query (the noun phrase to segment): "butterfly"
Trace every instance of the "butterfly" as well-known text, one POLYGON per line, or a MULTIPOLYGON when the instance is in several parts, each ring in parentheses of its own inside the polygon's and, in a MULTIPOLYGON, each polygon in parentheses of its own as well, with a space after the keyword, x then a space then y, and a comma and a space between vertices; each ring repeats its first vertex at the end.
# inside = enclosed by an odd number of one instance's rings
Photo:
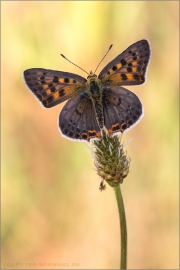
POLYGON ((110 137, 127 131, 137 124, 143 116, 143 105, 136 95, 122 86, 129 85, 138 85, 144 83, 146 72, 150 57, 150 46, 148 40, 140 40, 130 46, 105 66, 98 76, 91 71, 88 75, 87 79, 73 73, 37 68, 28 69, 24 71, 24 79, 27 86, 44 107, 49 108, 54 106, 69 99, 61 111, 59 118, 59 129, 63 137, 69 139, 88 142, 94 139, 101 139, 103 129, 107 132, 110 137))

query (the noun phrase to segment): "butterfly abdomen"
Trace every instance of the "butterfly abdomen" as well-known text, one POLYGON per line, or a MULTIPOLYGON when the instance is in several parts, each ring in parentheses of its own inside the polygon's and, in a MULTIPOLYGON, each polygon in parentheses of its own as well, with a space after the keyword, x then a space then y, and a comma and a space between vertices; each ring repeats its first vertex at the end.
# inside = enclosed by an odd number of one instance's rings
POLYGON ((97 81, 95 79, 90 81, 90 87, 89 85, 90 94, 93 104, 97 120, 99 126, 102 131, 104 124, 103 108, 102 101, 102 91, 101 91, 97 81))

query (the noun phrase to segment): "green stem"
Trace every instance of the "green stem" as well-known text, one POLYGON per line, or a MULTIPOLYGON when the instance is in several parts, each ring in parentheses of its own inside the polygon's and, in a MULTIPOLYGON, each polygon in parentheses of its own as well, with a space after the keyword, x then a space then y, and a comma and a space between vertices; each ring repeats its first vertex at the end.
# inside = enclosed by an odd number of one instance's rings
POLYGON ((127 259, 127 236, 126 219, 124 205, 122 196, 121 191, 120 184, 115 186, 114 185, 114 189, 116 197, 118 208, 120 223, 121 241, 121 256, 120 269, 126 269, 127 259))

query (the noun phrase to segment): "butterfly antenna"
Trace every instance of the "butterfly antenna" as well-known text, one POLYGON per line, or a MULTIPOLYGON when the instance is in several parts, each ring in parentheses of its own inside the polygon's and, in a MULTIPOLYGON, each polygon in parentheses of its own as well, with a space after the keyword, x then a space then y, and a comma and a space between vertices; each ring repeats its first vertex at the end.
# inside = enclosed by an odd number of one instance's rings
POLYGON ((114 44, 111 44, 108 50, 102 59, 99 63, 97 67, 94 72, 94 75, 97 70, 99 66, 106 56, 111 49, 113 45, 114 44))
POLYGON ((72 64, 76 66, 77 67, 82 70, 89 75, 90 75, 90 74, 80 67, 72 62, 68 59, 62 54, 60 54, 60 55, 72 64))

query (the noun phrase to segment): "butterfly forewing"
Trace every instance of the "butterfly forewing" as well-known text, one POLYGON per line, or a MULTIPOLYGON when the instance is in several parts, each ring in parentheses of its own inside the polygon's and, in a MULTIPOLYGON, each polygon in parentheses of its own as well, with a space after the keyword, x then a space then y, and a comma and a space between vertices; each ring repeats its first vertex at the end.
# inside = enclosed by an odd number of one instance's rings
POLYGON ((61 133, 66 137, 71 139, 74 140, 79 140, 90 141, 90 139, 97 138, 97 139, 101 137, 100 129, 97 122, 93 105, 92 101, 90 98, 89 94, 85 92, 85 93, 82 94, 68 101, 63 108, 60 114, 59 119, 59 125, 61 133))
POLYGON ((143 114, 143 106, 140 101, 138 97, 135 94, 128 90, 122 87, 112 87, 108 88, 104 88, 103 93, 104 118, 104 124, 109 134, 110 135, 115 134, 121 132, 121 133, 125 132, 133 126, 138 123, 138 121, 142 118, 143 114))
POLYGON ((24 71, 24 78, 26 83, 28 87, 32 92, 40 101, 46 108, 52 107, 60 103, 81 93, 85 90, 85 85, 87 81, 86 79, 78 75, 66 72, 57 71, 37 68, 32 68, 34 69, 29 69, 24 71))
POLYGON ((141 40, 128 47, 123 53, 119 54, 116 58, 106 65, 100 73, 98 77, 101 81, 102 85, 106 86, 110 85, 111 86, 134 85, 136 85, 144 83, 145 79, 145 75, 150 56, 150 49, 149 42, 146 40, 141 40))

